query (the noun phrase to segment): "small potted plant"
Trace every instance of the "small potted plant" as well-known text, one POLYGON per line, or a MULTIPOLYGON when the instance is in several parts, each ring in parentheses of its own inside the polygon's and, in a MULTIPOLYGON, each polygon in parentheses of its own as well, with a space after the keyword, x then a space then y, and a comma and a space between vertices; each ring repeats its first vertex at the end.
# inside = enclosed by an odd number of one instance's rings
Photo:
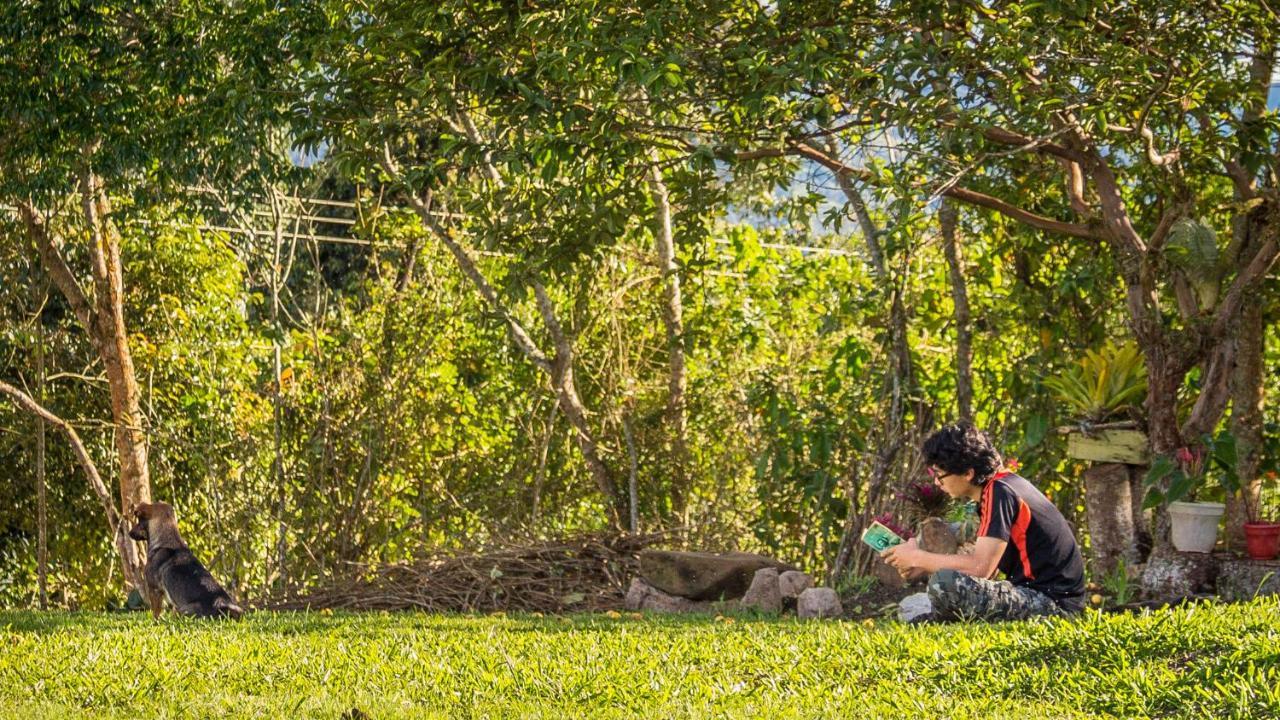
POLYGON ((1235 472, 1235 438, 1225 431, 1216 436, 1205 436, 1198 445, 1180 448, 1172 454, 1156 456, 1146 477, 1148 490, 1144 500, 1145 509, 1166 503, 1171 523, 1171 540, 1176 550, 1183 552, 1210 553, 1216 543, 1219 522, 1225 511, 1225 494, 1239 492, 1240 484, 1235 472), (1163 480, 1168 488, 1161 491, 1160 485, 1163 480))
MULTIPOLYGON (((1243 525, 1247 553, 1251 558, 1259 560, 1272 560, 1280 553, 1280 523, 1267 521, 1261 517, 1260 508, 1250 492, 1241 483, 1240 494, 1248 520, 1243 525)), ((1276 470, 1269 470, 1263 475, 1264 483, 1272 486, 1276 484, 1277 476, 1276 470)))

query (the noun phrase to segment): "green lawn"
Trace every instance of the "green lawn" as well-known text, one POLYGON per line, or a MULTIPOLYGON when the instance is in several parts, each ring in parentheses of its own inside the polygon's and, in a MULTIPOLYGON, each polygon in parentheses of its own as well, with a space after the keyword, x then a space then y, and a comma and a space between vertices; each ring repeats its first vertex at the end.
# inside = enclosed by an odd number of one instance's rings
POLYGON ((0 612, 0 718, 151 718, 690 717, 915 718, 1212 717, 1280 718, 1280 601, 1267 599, 1244 605, 1203 605, 1139 616, 1088 615, 1079 621, 908 627, 893 623, 834 622, 802 623, 791 620, 582 616, 569 618, 436 616, 412 614, 256 614, 235 625, 125 615, 0 612))

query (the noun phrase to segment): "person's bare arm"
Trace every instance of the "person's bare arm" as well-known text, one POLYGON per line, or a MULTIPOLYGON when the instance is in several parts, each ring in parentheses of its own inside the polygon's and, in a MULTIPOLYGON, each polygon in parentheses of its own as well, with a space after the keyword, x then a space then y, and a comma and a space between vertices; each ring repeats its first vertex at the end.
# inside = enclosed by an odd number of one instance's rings
POLYGON ((973 554, 964 555, 941 554, 928 552, 919 548, 916 540, 912 539, 884 551, 881 556, 889 564, 904 574, 930 574, 942 569, 952 569, 975 577, 988 578, 994 575, 1008 542, 990 537, 977 538, 973 554))

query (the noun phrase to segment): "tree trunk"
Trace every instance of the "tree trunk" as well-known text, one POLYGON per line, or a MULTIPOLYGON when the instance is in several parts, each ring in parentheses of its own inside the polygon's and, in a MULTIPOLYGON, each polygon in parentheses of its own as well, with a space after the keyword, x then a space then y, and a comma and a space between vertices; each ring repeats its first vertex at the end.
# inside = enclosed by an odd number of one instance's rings
MULTIPOLYGON (((1148 434, 1152 456, 1169 455, 1183 445, 1176 412, 1177 394, 1185 372, 1172 367, 1174 363, 1166 343, 1157 344, 1140 340, 1147 362, 1148 390, 1146 401, 1148 420, 1148 434)), ((1183 565, 1171 543, 1169 531, 1169 519, 1166 506, 1162 503, 1153 510, 1149 531, 1152 539, 1152 551, 1145 564, 1141 584, 1145 592, 1150 596, 1164 592, 1164 588, 1180 586, 1183 565)), ((1168 485, 1166 480, 1161 490, 1167 490, 1168 485)), ((1149 335, 1134 333, 1142 338, 1149 335)))
MULTIPOLYGON (((833 169, 838 184, 851 207, 858 223, 873 278, 886 290, 889 302, 889 338, 884 350, 890 361, 885 383, 884 422, 877 428, 868 480, 866 503, 861 507, 860 522, 855 526, 846 524, 845 537, 849 538, 868 524, 871 516, 881 506, 882 498, 901 469, 902 452, 908 441, 906 422, 908 397, 914 388, 915 379, 908 338, 908 316, 902 299, 901 276, 891 271, 891 260, 881 243, 882 228, 878 227, 864 199, 849 173, 833 169)), ((852 543, 848 561, 839 561, 851 572, 865 569, 873 558, 860 543, 852 543)), ((840 153, 834 139, 829 137, 825 145, 826 167, 833 168, 840 153)), ((923 419, 918 413, 917 424, 923 419)), ((850 512, 856 512, 851 503, 850 512)))
POLYGON ((540 502, 546 476, 546 467, 550 445, 553 440, 557 415, 559 411, 559 402, 552 402, 550 412, 545 424, 545 432, 539 454, 538 466, 535 473, 531 505, 531 518, 530 525, 536 532, 540 517, 540 502))
MULTIPOLYGON (((123 314, 123 282, 118 237, 108 219, 109 208, 98 179, 87 169, 80 177, 82 207, 89 232, 89 251, 95 295, 92 305, 64 260, 45 221, 29 202, 19 203, 19 212, 53 284, 57 286, 88 335, 104 366, 110 390, 116 451, 120 463, 119 508, 110 509, 119 516, 128 517, 138 504, 150 501, 150 492, 146 440, 142 425, 138 388, 128 344, 123 314)), ((143 590, 144 597, 149 597, 145 587, 139 549, 121 529, 116 538, 126 585, 143 590)))
POLYGON ((956 329, 956 385, 958 418, 973 420, 972 404, 973 396, 971 362, 972 352, 971 345, 970 312, 962 257, 956 234, 958 210, 952 200, 944 199, 939 210, 939 221, 951 281, 956 329))
POLYGON ((680 277, 676 261, 669 196, 655 152, 651 173, 651 181, 657 213, 658 229, 654 236, 663 286, 663 299, 662 314, 668 345, 668 421, 671 425, 675 471, 671 487, 672 509, 677 516, 682 514, 686 505, 689 483, 688 470, 687 419, 685 394, 687 383, 684 349, 684 335, 680 277))
POLYGON ((1134 528, 1137 555, 1136 559, 1139 563, 1144 562, 1150 553, 1153 545, 1149 519, 1150 513, 1143 508, 1145 485, 1145 478, 1150 466, 1142 466, 1128 465, 1132 524, 1134 528))
POLYGON ((563 413, 573 430, 573 435, 588 467, 590 473, 608 505, 612 524, 618 528, 624 527, 623 520, 629 513, 628 501, 619 491, 606 464, 602 460, 597 442, 587 422, 587 413, 576 390, 572 345, 559 323, 553 304, 541 283, 535 282, 533 286, 539 310, 555 347, 555 353, 551 361, 551 381, 563 413))
MULTIPOLYGON (((46 447, 45 420, 37 415, 36 420, 36 459, 37 509, 37 571, 39 608, 43 611, 48 610, 47 579, 48 554, 47 549, 47 506, 46 447)), ((42 292, 35 320, 37 332, 36 358, 37 368, 36 402, 42 404, 44 400, 44 389, 46 373, 44 346, 44 330, 41 311, 46 298, 42 292)))
POLYGON ((1228 499, 1227 530, 1228 543, 1235 548, 1244 547, 1243 523, 1256 518, 1261 487, 1258 473, 1263 451, 1263 399, 1265 327, 1263 321, 1264 302, 1251 302, 1245 306, 1236 338, 1235 364, 1231 384, 1232 404, 1230 431, 1236 442, 1236 470, 1241 483, 1241 494, 1228 499))
POLYGON ((131 355, 123 311, 123 276, 118 235, 109 218, 110 209, 99 180, 91 171, 85 170, 81 177, 82 204, 90 234, 90 254, 95 293, 94 334, 109 384, 117 450, 120 460, 120 490, 122 514, 127 517, 137 505, 151 501, 146 437, 140 407, 140 394, 131 355))
POLYGON ((1132 567, 1138 560, 1136 537, 1133 521, 1129 466, 1118 463, 1097 463, 1084 472, 1085 497, 1090 536, 1090 555, 1093 577, 1100 578, 1113 573, 1122 561, 1126 567, 1132 567))
MULTIPOLYGON (((280 318, 280 289, 284 279, 281 269, 284 227, 279 197, 272 187, 271 201, 273 224, 273 250, 270 283, 271 302, 270 311, 273 333, 272 343, 273 377, 272 400, 272 459, 271 472, 276 491, 275 506, 277 532, 275 552, 276 575, 281 588, 288 592, 287 544, 288 526, 286 519, 288 493, 284 477, 282 439, 283 430, 282 373, 281 343, 284 336, 280 318)), ((247 230, 252 231, 251 225, 247 230)))
POLYGON ((638 482, 638 466, 637 453, 629 418, 630 408, 623 410, 621 419, 628 456, 628 491, 629 513, 629 531, 634 534, 639 533, 638 482))
MULTIPOLYGON (((1231 378, 1231 407, 1230 430, 1237 444, 1236 470, 1241 484, 1240 493, 1228 499, 1226 512, 1227 542, 1231 549, 1244 549, 1243 523, 1257 519, 1261 490, 1261 480, 1258 474, 1263 448, 1265 349, 1266 332, 1264 314, 1269 298, 1262 297, 1244 305, 1235 339, 1235 364, 1231 378)), ((1246 123, 1255 122, 1264 113, 1276 56, 1275 42, 1260 43, 1251 65, 1251 76, 1254 93, 1242 117, 1246 123)), ((1232 261, 1238 263, 1247 260, 1260 238, 1248 216, 1236 217, 1233 227, 1232 249, 1239 249, 1232 261)), ((1237 186, 1234 194, 1238 202, 1245 202, 1250 188, 1237 186)))

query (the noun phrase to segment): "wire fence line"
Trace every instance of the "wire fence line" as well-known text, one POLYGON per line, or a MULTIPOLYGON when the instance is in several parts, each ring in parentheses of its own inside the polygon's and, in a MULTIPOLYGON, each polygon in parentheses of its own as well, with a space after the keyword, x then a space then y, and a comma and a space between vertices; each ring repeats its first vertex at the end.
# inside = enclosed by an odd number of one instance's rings
MULTIPOLYGON (((319 214, 314 210, 307 210, 304 206, 311 205, 357 210, 362 206, 355 202, 296 196, 283 196, 287 200, 292 201, 300 206, 300 211, 276 213, 263 208, 266 203, 258 204, 251 212, 251 217, 268 218, 281 225, 292 225, 296 230, 278 232, 281 238, 322 243, 364 246, 377 245, 373 241, 348 235, 316 232, 310 226, 303 230, 302 225, 331 225, 352 228, 360 222, 354 218, 332 216, 319 214)), ((804 256, 815 255, 843 257, 855 257, 856 253, 840 248, 779 243, 760 243, 760 247, 780 252, 797 252, 804 256)), ((275 237, 277 232, 276 228, 254 227, 236 227, 220 223, 202 223, 198 225, 200 230, 263 237, 275 237)), ((499 257, 513 257, 510 253, 487 251, 476 251, 481 255, 499 257)), ((0 205, 0 211, 16 215, 16 207, 9 205, 0 205)), ((452 213, 438 213, 443 217, 454 219, 464 219, 468 216, 452 213)), ((383 207, 388 210, 410 212, 408 207, 391 205, 383 207)), ((731 241, 717 237, 714 242, 721 245, 732 245, 731 241)), ((231 213, 223 204, 221 209, 228 217, 231 213)), ((201 192, 209 192, 196 188, 201 192)))

